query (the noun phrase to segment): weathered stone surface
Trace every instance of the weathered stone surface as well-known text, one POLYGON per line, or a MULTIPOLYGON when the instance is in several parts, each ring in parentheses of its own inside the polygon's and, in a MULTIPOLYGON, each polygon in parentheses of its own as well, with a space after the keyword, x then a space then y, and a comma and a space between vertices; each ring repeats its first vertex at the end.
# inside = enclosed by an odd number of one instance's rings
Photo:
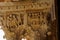
MULTIPOLYGON (((39 1, 33 2, 29 1, 31 2, 27 1, 26 3, 26 0, 23 4, 23 1, 21 2, 22 1, 18 2, 10 2, 11 0, 8 2, 7 1, 9 0, 5 0, 5 2, 1 2, 0 5, 0 22, 1 24, 0 25, 4 27, 1 28, 4 30, 6 39, 9 40, 22 40, 22 38, 26 38, 28 40, 53 40, 54 39, 53 36, 54 31, 52 34, 52 30, 54 30, 54 29, 50 28, 54 26, 52 25, 54 20, 56 20, 55 13, 54 14, 55 10, 52 12, 52 9, 55 9, 53 8, 52 7, 53 4, 50 2, 53 2, 48 0, 46 1, 39 1), (2 5, 1 6, 1 4, 2 4, 2 5)), ((56 37, 55 39, 57 40, 56 37)), ((54 7, 54 6, 53 5, 53 7, 54 7)), ((55 26, 55 28, 56 28, 56 27, 55 26)), ((55 30, 56 32, 56 29, 55 30)), ((56 34, 56 33, 55 32, 55 34, 56 34)))

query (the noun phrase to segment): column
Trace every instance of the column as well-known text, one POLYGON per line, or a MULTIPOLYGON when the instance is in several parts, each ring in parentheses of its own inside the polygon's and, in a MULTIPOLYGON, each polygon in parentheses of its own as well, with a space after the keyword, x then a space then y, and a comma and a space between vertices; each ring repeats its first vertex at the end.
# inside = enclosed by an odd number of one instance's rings
POLYGON ((25 11, 24 16, 24 25, 27 25, 27 13, 25 11))

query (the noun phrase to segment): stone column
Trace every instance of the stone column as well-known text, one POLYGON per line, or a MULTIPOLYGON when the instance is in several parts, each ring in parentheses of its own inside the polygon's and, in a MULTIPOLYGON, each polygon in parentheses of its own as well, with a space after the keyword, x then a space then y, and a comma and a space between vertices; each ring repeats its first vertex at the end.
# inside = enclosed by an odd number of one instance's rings
POLYGON ((25 11, 24 18, 24 25, 27 25, 27 13, 25 11))

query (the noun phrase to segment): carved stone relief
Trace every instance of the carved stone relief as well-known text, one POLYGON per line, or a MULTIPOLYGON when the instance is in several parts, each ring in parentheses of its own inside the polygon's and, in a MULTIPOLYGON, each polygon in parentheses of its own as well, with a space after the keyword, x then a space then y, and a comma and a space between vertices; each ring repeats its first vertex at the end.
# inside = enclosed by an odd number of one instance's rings
MULTIPOLYGON (((36 2, 36 3, 34 2, 33 3, 28 3, 28 4, 25 3, 25 4, 22 3, 21 5, 18 1, 18 5, 17 2, 11 2, 13 5, 12 5, 11 4, 9 5, 9 2, 8 2, 5 4, 5 3, 1 3, 5 5, 0 5, 0 11, 1 13, 0 13, 0 26, 2 26, 2 28, 4 31, 5 32, 5 36, 7 40, 22 40, 22 38, 26 38, 26 40, 53 40, 56 39, 57 40, 56 38, 53 38, 53 34, 54 32, 52 30, 54 30, 54 29, 51 28, 53 27, 53 21, 57 20, 55 19, 56 17, 55 17, 54 13, 52 13, 51 9, 52 9, 52 4, 50 4, 49 2, 45 2, 45 1, 43 1, 39 3, 39 2, 36 2), (54 20, 51 19, 54 19, 54 20), (54 17, 53 16, 54 15, 54 17), (15 3, 15 4, 14 4, 15 3), (6 5, 7 4, 7 5, 6 5), (53 14, 53 15, 52 15, 53 14), (53 17, 53 18, 52 17, 53 17)), ((55 30, 56 31, 56 29, 55 30)), ((55 27, 56 28, 56 27, 55 27)), ((56 34, 56 33, 55 34, 56 34)))

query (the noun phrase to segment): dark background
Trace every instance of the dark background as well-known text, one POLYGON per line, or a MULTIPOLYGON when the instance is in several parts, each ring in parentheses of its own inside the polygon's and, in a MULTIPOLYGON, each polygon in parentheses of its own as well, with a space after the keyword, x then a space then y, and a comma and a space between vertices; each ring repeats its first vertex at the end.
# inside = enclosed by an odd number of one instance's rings
POLYGON ((58 40, 60 40, 60 0, 57 0, 56 3, 57 9, 56 7, 57 11, 57 15, 58 19, 57 18, 58 26, 58 40))

